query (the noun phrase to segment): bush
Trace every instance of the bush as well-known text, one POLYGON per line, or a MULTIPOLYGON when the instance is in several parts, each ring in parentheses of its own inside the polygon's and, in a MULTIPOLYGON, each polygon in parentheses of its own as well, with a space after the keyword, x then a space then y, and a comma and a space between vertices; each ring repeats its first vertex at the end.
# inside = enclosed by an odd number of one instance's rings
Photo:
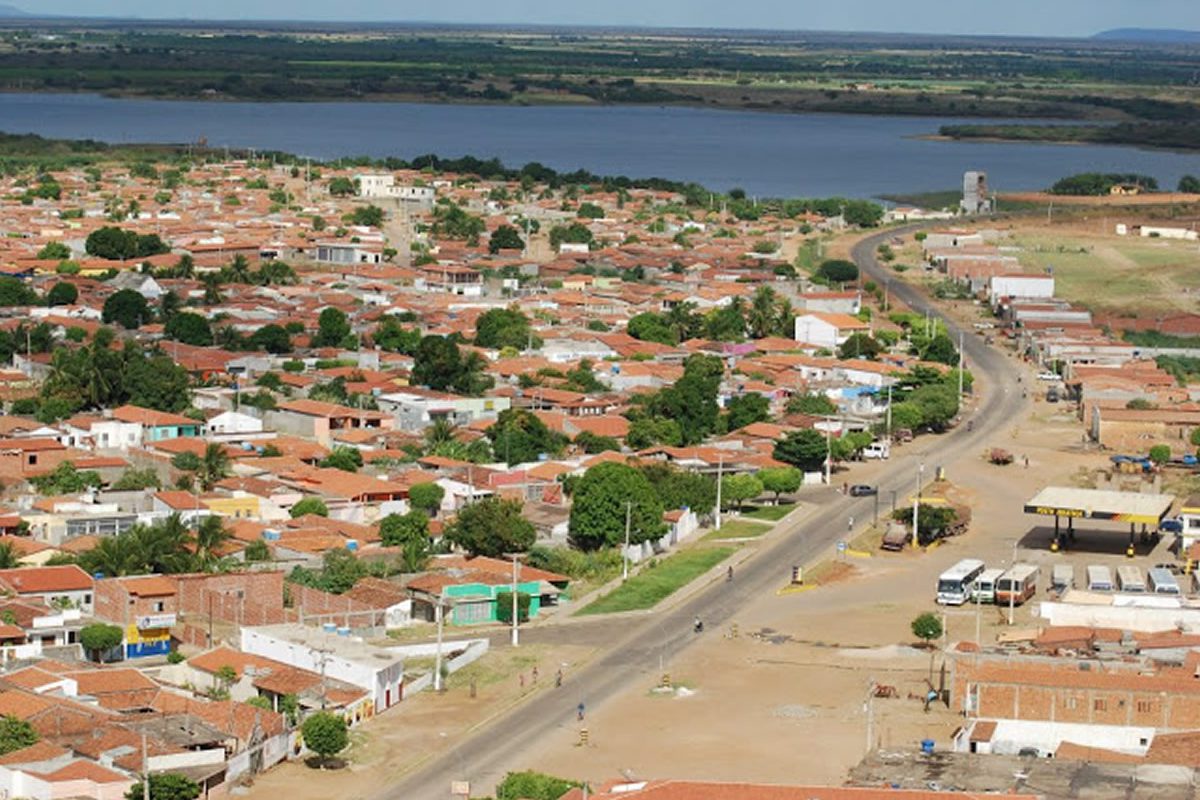
POLYGON ((306 746, 324 760, 342 751, 348 744, 349 739, 346 723, 342 716, 328 712, 322 711, 309 716, 302 725, 302 736, 306 746))

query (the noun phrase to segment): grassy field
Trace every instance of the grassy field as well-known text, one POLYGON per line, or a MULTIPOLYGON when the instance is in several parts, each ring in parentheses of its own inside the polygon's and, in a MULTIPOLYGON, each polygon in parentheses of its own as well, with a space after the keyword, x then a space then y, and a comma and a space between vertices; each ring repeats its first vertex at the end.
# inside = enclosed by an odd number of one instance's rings
POLYGON ((613 591, 591 603, 576 613, 583 615, 618 612, 651 608, 659 602, 704 573, 733 553, 734 547, 712 547, 686 550, 672 555, 652 566, 648 566, 613 591))
POLYGON ((722 525, 720 529, 711 531, 702 538, 707 541, 725 539, 732 539, 751 538, 760 536, 771 530, 771 525, 744 519, 734 519, 722 525))
POLYGON ((1145 312, 1149 310, 1193 310, 1195 303, 1194 292, 1200 288, 1200 273, 1196 269, 1196 248, 1194 243, 1153 238, 1098 236, 1075 232, 1018 231, 1011 243, 1020 247, 1019 259, 1024 267, 1036 272, 1052 269, 1056 282, 1056 294, 1097 311, 1116 311, 1145 312))
POLYGON ((778 505, 764 506, 749 512, 742 514, 742 518, 775 522, 780 520, 796 508, 796 504, 792 503, 781 503, 778 505))

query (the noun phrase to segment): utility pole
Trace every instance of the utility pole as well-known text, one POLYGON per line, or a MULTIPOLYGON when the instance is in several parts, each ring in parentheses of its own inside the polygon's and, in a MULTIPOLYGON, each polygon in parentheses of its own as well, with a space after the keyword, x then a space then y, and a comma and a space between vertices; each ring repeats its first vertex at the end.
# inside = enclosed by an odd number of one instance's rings
POLYGON ((439 593, 435 610, 437 630, 435 661, 434 684, 434 691, 439 693, 442 689, 442 649, 444 620, 443 601, 443 596, 439 593))
POLYGON ((512 585, 512 620, 511 643, 513 647, 519 646, 518 618, 518 598, 517 594, 518 574, 518 554, 514 553, 512 556, 513 562, 512 585))
POLYGON ((919 542, 918 529, 918 511, 921 499, 922 481, 924 466, 923 461, 919 463, 917 481, 917 491, 914 498, 912 519, 913 539, 913 547, 916 548, 919 542))
POLYGON ((959 352, 958 375, 958 394, 961 399, 964 389, 964 333, 960 330, 959 352))
POLYGON ((147 745, 147 734, 143 731, 141 736, 142 756, 143 790, 143 800, 150 800, 150 792, 148 758, 147 745))
POLYGON ((626 501, 625 529, 624 548, 622 553, 623 559, 623 563, 622 582, 626 581, 629 575, 628 562, 628 552, 630 545, 631 521, 631 513, 632 501, 626 501))
POLYGON ((892 420, 892 385, 889 381, 887 388, 886 430, 886 434, 890 444, 892 420))
POLYGON ((826 418, 826 433, 827 455, 825 462, 825 481, 827 485, 831 485, 831 464, 832 460, 831 453, 831 431, 829 426, 832 421, 826 418))
POLYGON ((717 478, 717 493, 715 517, 715 526, 716 530, 720 530, 722 522, 721 515, 722 491, 723 461, 723 454, 719 454, 717 478))

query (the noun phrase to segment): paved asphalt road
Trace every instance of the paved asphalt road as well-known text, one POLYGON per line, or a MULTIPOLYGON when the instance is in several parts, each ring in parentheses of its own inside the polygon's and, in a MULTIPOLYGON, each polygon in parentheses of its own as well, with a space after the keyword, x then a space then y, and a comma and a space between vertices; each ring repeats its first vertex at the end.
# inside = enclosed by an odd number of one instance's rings
MULTIPOLYGON (((371 800, 448 799, 451 780, 468 779, 480 789, 499 780, 507 771, 523 769, 522 755, 528 741, 538 739, 565 725, 575 725, 574 708, 582 700, 591 710, 624 689, 640 675, 657 675, 661 659, 669 660, 693 640, 692 619, 701 617, 710 636, 753 599, 785 586, 790 577, 789 565, 810 563, 843 536, 846 518, 869 519, 874 510, 874 498, 849 498, 827 488, 807 496, 823 505, 822 513, 790 523, 772 535, 771 541, 738 566, 733 583, 719 578, 670 610, 640 617, 623 617, 617 624, 589 623, 544 628, 547 639, 568 640, 571 636, 594 641, 600 632, 611 637, 609 648, 574 674, 569 673, 559 693, 537 695, 536 701, 519 705, 472 734, 452 750, 433 759, 397 783, 380 790, 371 800), (497 735, 495 730, 519 731, 520 735, 497 735)), ((894 487, 904 497, 914 491, 918 464, 923 461, 929 468, 925 478, 931 480, 933 465, 947 464, 977 449, 1008 420, 1013 419, 1023 405, 1017 386, 1015 365, 1000 352, 986 346, 971 330, 963 338, 968 367, 985 385, 983 401, 971 416, 973 431, 962 425, 946 435, 922 438, 900 450, 877 480, 882 495, 894 487)), ((916 225, 870 236, 854 247, 853 256, 865 275, 882 285, 888 276, 874 256, 877 246, 894 236, 917 229, 916 225)), ((932 304, 911 287, 896 281, 890 293, 918 312, 937 313, 932 304)), ((952 337, 958 339, 958 329, 947 321, 952 337)))

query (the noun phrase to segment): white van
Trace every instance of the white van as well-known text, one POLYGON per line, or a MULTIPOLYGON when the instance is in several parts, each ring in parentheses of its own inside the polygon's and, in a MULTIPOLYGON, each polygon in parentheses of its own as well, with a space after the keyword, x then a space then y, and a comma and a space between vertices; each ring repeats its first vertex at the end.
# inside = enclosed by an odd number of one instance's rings
POLYGON ((1117 568, 1116 574, 1119 591, 1127 593, 1145 593, 1148 589, 1139 567, 1125 565, 1117 568))
POLYGON ((1051 586, 1053 590, 1060 594, 1069 589, 1074 587, 1074 570, 1072 565, 1068 564, 1058 564, 1053 566, 1052 575, 1051 586))
POLYGON ((1150 591, 1155 594, 1180 596, 1182 592, 1179 584, 1175 577, 1169 570, 1159 567, 1148 569, 1147 575, 1150 591))
POLYGON ((890 458, 890 443, 880 440, 872 443, 862 450, 861 454, 864 459, 873 459, 886 460, 890 458))
POLYGON ((1098 592, 1111 592, 1114 588, 1111 572, 1108 567, 1099 565, 1092 565, 1087 567, 1087 572, 1088 590, 1098 592))
POLYGON ((1002 568, 990 568, 983 571, 975 580, 972 591, 971 601, 975 603, 995 603, 995 589, 996 583, 1004 572, 1002 568))

